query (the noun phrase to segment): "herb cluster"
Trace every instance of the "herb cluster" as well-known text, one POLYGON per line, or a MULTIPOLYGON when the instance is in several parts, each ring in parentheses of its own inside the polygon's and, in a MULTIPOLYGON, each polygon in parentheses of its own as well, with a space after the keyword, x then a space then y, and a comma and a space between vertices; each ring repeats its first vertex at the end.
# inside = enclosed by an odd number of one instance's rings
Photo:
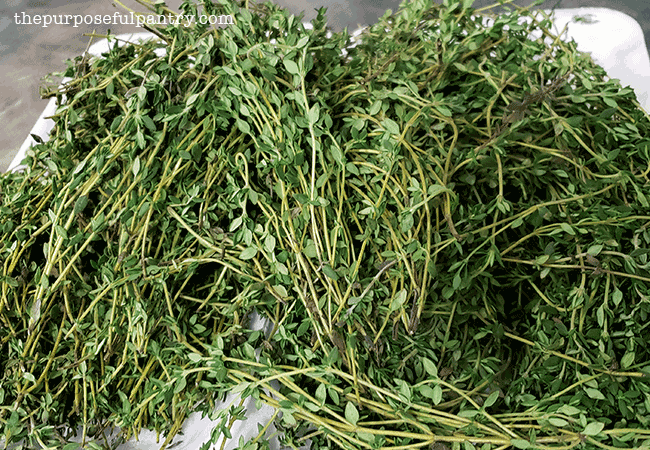
MULTIPOLYGON (((235 24, 218 30, 203 25, 159 27, 153 30, 160 40, 114 47, 101 58, 71 62, 65 87, 48 93, 60 99, 50 139, 29 150, 25 171, 1 176, 0 435, 6 442, 69 450, 77 448, 62 425, 81 426, 86 448, 98 448, 103 431, 119 425, 123 441, 146 427, 165 433, 168 446, 189 413, 200 410, 220 421, 212 437, 228 436, 233 421, 245 419, 242 406, 215 412, 213 403, 232 391, 277 408, 274 420, 286 445, 319 448, 466 449, 640 447, 650 439, 650 366, 648 361, 650 122, 629 88, 623 89, 587 56, 549 34, 550 22, 520 8, 493 18, 490 27, 468 1, 445 0, 444 6, 413 0, 367 29, 353 48, 348 33, 329 34, 323 9, 309 29, 276 5, 223 0, 201 4, 206 14, 233 15, 235 24), (249 330, 247 319, 255 309, 274 325, 270 333, 249 330), (532 31, 542 31, 541 39, 528 39, 532 31)), ((240 448, 268 448, 264 427, 256 440, 240 448)), ((197 5, 186 1, 183 13, 197 15, 197 5)), ((150 10, 164 14, 168 9, 157 2, 150 10)))

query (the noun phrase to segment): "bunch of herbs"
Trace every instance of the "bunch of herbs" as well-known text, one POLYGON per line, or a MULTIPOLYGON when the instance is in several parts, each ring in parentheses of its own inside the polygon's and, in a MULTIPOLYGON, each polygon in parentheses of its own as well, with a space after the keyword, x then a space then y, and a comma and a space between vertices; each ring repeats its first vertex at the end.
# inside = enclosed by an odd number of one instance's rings
MULTIPOLYGON (((200 411, 219 421, 211 437, 229 436, 233 421, 245 419, 242 406, 215 411, 214 403, 231 391, 276 409, 273 419, 286 445, 319 448, 469 449, 542 448, 625 448, 647 446, 650 429, 648 330, 650 122, 629 88, 622 88, 588 57, 550 33, 550 20, 518 7, 485 23, 489 10, 473 11, 470 2, 413 0, 365 30, 354 48, 347 33, 328 33, 323 9, 309 28, 276 5, 225 1, 181 5, 185 14, 232 15, 234 25, 147 26, 160 40, 114 47, 101 57, 70 62, 66 86, 47 92, 60 100, 51 137, 29 150, 25 170, 0 177, 2 230, 0 429, 4 442, 72 450, 69 428, 81 427, 84 446, 99 449, 98 439, 108 427, 120 426, 124 441, 146 427, 165 434, 168 445, 190 412, 200 411), (270 332, 252 331, 246 322, 254 309, 272 324, 270 332)), ((265 428, 243 448, 266 448, 265 428)), ((163 4, 146 4, 157 14, 169 12, 163 4)))

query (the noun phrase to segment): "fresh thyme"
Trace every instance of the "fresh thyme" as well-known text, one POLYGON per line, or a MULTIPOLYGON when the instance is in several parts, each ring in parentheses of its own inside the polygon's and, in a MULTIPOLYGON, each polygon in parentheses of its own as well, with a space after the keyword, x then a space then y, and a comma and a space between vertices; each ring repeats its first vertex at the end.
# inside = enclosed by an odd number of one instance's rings
POLYGON ((564 83, 571 73, 568 72, 562 76, 555 78, 549 85, 540 89, 535 92, 525 94, 522 101, 513 101, 509 103, 500 124, 493 133, 488 141, 478 148, 477 152, 481 150, 490 143, 494 142, 497 138, 503 134, 510 124, 522 120, 526 115, 531 105, 548 100, 564 83))
MULTIPOLYGON (((24 171, 0 176, 0 438, 6 446, 71 450, 109 448, 147 428, 165 434, 160 447, 168 447, 191 412, 205 413, 216 421, 208 446, 231 434, 233 423, 247 419, 243 400, 218 406, 231 393, 275 412, 252 441, 238 443, 240 449, 270 449, 271 425, 285 448, 346 449, 458 450, 644 448, 650 435, 650 352, 647 341, 650 312, 650 122, 629 88, 623 88, 571 43, 527 39, 533 31, 549 35, 549 21, 517 6, 485 27, 469 1, 445 0, 443 5, 413 0, 367 29, 354 49, 346 32, 329 35, 323 9, 307 31, 300 20, 274 4, 226 1, 182 4, 186 14, 231 14, 235 23, 219 30, 208 25, 150 27, 161 40, 114 47, 100 58, 72 61, 63 75, 73 78, 66 86, 43 91, 59 100, 51 136, 28 151, 24 171), (116 441, 105 443, 101 437, 114 426, 122 430, 116 441), (265 318, 269 329, 253 329, 251 318, 265 318), (558 91, 562 101, 544 104, 558 91), (527 94, 522 86, 543 86, 527 94)), ((163 4, 142 2, 153 12, 165 13, 163 4)))

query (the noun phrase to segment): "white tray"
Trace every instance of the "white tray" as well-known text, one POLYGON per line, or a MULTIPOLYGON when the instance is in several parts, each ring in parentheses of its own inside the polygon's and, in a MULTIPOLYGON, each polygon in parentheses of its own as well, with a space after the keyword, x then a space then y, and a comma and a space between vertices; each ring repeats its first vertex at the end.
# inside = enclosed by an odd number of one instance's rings
MULTIPOLYGON (((650 60, 644 41, 644 36, 640 25, 628 15, 605 8, 579 8, 573 9, 556 10, 553 18, 554 32, 559 33, 568 25, 567 32, 563 37, 576 40, 579 50, 590 53, 596 62, 603 67, 611 78, 618 78, 623 86, 631 86, 635 91, 640 103, 646 111, 650 111, 650 60)), ((200 414, 193 413, 183 425, 182 434, 174 438, 174 450, 199 450, 202 444, 209 440, 211 431, 215 424, 208 419, 201 419, 200 414)), ((247 421, 237 421, 231 430, 233 438, 227 442, 224 448, 228 450, 235 449, 241 436, 247 441, 257 435, 257 423, 264 424, 271 418, 273 411, 271 407, 265 407, 259 411, 255 410, 253 403, 249 401, 245 403, 247 410, 247 421)), ((120 446, 116 450, 158 450, 165 438, 156 443, 156 433, 146 430, 141 433, 138 440, 134 439, 120 446)), ((37 135, 46 140, 54 123, 46 117, 53 115, 56 109, 55 98, 51 100, 30 133, 37 135)), ((36 143, 29 135, 10 165, 9 170, 19 170, 21 162, 29 148, 36 143)), ((92 45, 88 52, 97 57, 108 50, 108 43, 104 40, 92 45)), ((132 42, 152 37, 148 32, 117 36, 132 42)), ((266 328, 269 324, 255 314, 251 318, 251 328, 256 329, 266 328)), ((231 395, 220 405, 226 408, 233 402, 238 400, 237 396, 231 395)), ((271 442, 271 450, 280 449, 276 440, 271 442)), ((210 450, 215 450, 222 447, 213 445, 210 450)), ((358 35, 360 30, 352 34, 358 35)))

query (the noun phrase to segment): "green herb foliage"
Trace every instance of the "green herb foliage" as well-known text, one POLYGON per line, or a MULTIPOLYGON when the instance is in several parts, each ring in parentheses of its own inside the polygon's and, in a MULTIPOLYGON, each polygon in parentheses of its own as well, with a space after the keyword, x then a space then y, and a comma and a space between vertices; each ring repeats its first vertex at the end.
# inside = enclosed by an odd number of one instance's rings
MULTIPOLYGON (((648 355, 650 122, 629 88, 622 88, 571 43, 564 43, 549 33, 550 21, 519 7, 484 24, 486 11, 473 11, 467 1, 446 0, 440 7, 413 0, 365 31, 354 47, 347 33, 328 35, 323 9, 309 30, 277 5, 224 1, 202 4, 205 14, 232 15, 235 24, 219 29, 208 25, 150 27, 162 40, 113 48, 101 57, 73 61, 65 74, 73 80, 49 93, 60 100, 51 137, 28 152, 25 171, 1 177, 0 432, 6 443, 68 449, 70 435, 59 426, 81 427, 84 444, 95 449, 104 430, 119 425, 124 440, 146 427, 165 433, 167 446, 191 411, 203 411, 220 421, 213 431, 214 442, 245 416, 241 405, 214 412, 214 402, 232 391, 276 408, 274 420, 286 445, 301 446, 309 439, 313 448, 467 449, 641 447, 650 436, 650 396, 648 355), (249 330, 248 317, 255 309, 273 324, 270 334, 249 330)), ((258 438, 240 448, 267 448, 264 426, 258 438)), ((183 12, 196 15, 198 6, 186 1, 183 12)), ((167 7, 158 3, 149 8, 163 14, 167 7)))

